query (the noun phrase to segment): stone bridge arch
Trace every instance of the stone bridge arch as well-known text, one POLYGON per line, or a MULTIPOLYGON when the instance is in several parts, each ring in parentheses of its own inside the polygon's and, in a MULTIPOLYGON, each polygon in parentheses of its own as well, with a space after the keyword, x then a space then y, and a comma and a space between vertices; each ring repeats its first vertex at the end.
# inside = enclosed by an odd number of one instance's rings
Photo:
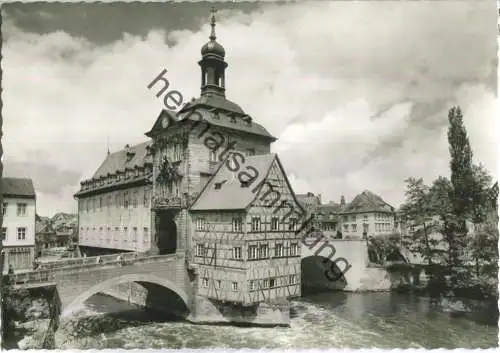
POLYGON ((109 288, 120 284, 133 282, 137 283, 149 290, 153 286, 158 286, 173 292, 184 303, 186 311, 189 307, 189 299, 187 293, 181 288, 171 281, 154 275, 137 273, 139 274, 127 274, 111 278, 98 283, 89 288, 75 298, 67 304, 63 306, 61 312, 62 312, 61 316, 65 317, 71 314, 72 310, 82 304, 92 296, 109 288))

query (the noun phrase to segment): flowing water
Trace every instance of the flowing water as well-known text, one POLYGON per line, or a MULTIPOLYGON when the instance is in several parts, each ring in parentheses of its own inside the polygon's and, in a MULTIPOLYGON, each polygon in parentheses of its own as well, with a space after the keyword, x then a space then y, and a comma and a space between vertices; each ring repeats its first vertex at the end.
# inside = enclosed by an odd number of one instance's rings
POLYGON ((427 298, 393 293, 371 293, 357 294, 336 292, 311 295, 293 302, 293 314, 290 328, 260 328, 194 325, 186 322, 153 316, 145 311, 103 295, 93 296, 77 314, 62 324, 56 338, 57 348, 78 348, 82 349, 103 348, 199 348, 207 347, 236 348, 377 348, 489 348, 498 346, 498 327, 492 313, 452 314, 427 298))

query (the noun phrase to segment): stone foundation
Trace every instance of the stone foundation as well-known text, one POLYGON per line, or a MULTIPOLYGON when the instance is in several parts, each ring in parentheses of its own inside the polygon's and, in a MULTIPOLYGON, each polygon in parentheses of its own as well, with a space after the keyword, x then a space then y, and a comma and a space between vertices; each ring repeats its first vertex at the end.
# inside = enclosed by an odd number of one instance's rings
POLYGON ((260 303, 253 306, 244 307, 238 304, 218 302, 200 296, 196 296, 191 307, 191 312, 187 319, 190 322, 201 324, 236 324, 254 326, 289 326, 290 322, 290 306, 287 300, 279 303, 260 303))

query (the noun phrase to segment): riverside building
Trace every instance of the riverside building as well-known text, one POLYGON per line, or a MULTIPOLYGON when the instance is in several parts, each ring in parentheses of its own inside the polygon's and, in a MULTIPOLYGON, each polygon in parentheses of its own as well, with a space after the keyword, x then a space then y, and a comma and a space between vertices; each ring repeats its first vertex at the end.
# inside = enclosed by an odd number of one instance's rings
MULTIPOLYGON (((270 153, 270 146, 276 139, 261 125, 255 121, 238 105, 226 97, 225 71, 228 65, 225 61, 225 49, 216 41, 214 16, 212 14, 210 40, 201 48, 201 96, 187 103, 177 113, 163 109, 148 133, 149 141, 109 155, 91 178, 81 182, 81 188, 75 196, 78 200, 79 230, 79 246, 83 253, 92 254, 125 251, 147 251, 153 254, 185 253, 191 271, 197 276, 196 286, 198 295, 220 302, 227 301, 237 305, 253 305, 260 302, 269 302, 300 295, 300 237, 297 232, 303 208, 297 201, 278 156, 270 153)), ((150 89, 159 91, 164 88, 165 82, 157 78, 150 89)))

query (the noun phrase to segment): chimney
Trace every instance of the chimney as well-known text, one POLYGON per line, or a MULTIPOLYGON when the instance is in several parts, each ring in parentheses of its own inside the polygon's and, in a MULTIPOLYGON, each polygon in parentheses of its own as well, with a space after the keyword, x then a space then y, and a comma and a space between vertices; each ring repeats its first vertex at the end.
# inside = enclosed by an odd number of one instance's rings
POLYGON ((345 198, 342 194, 341 196, 340 203, 341 206, 345 206, 345 198))

